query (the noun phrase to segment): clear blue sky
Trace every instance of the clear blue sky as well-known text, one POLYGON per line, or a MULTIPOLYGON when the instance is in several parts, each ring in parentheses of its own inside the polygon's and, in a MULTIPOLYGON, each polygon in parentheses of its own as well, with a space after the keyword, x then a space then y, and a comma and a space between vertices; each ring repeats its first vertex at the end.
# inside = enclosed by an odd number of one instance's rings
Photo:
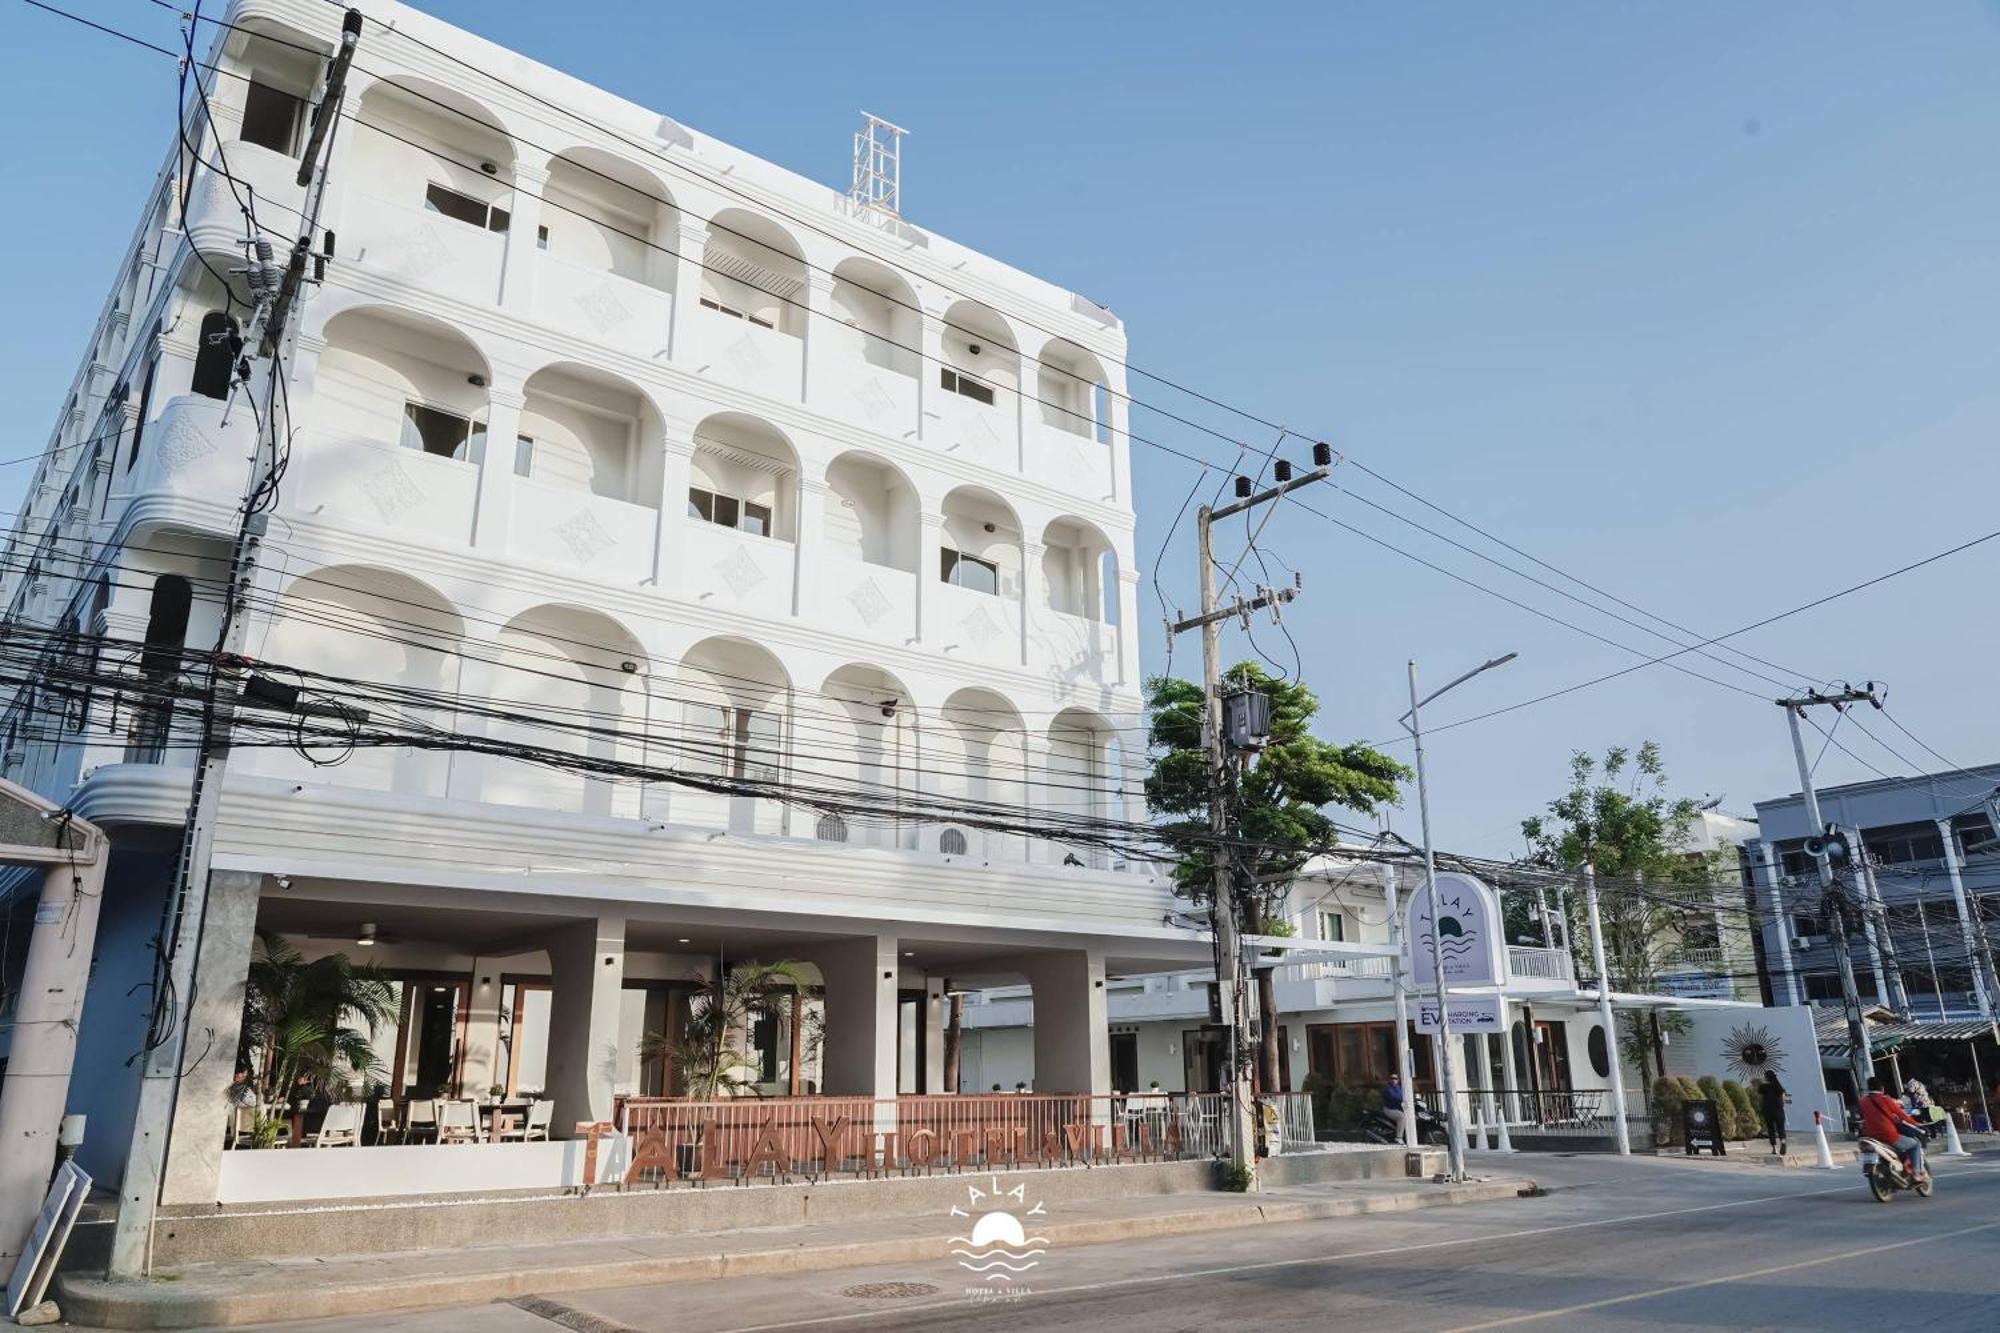
MULTIPOLYGON (((844 185, 849 137, 861 107, 908 126, 904 211, 914 221, 1108 303, 1127 320, 1133 362, 1332 442, 1376 470, 1561 567, 1707 634, 1732 628, 2000 525, 1996 352, 2000 9, 1990 4, 1152 4, 1139 24, 1128 6, 727 5, 434 3, 439 15, 810 176, 844 185)), ((0 122, 12 127, 0 273, 14 316, 0 383, 10 413, 0 458, 40 449, 172 125, 172 64, 11 2, 0 19, 0 122)), ((1392 736, 1411 655, 1433 683, 1506 649, 1522 657, 1433 708, 1440 724, 1636 661, 1294 511, 1271 524, 1264 548, 1308 577, 1290 619, 1332 738, 1392 736)), ((1797 786, 1778 709, 1656 666, 1598 688, 1435 737, 1433 806, 1442 843, 1473 852, 1515 851, 1517 821, 1559 789, 1570 750, 1659 738, 1680 792, 1727 794, 1731 809, 1797 786)), ((1998 543, 1750 636, 1742 644, 1792 671, 1889 682, 1892 714, 1958 763, 2000 759, 1992 664, 2000 639, 1998 543)), ((1651 653, 1668 649, 1322 488, 1315 504, 1436 562, 1651 653)), ((1194 470, 1135 444, 1145 566, 1169 542, 1160 582, 1176 605, 1193 600, 1187 530, 1168 531, 1194 470)), ((173 16, 139 1, 77 3, 95 18, 173 42, 173 16)), ((1139 412, 1138 431, 1212 457, 1228 446, 1139 412)), ((1839 739, 1890 773, 1909 769, 1848 724, 1839 739)), ((1357 493, 1441 522, 1356 472, 1341 471, 1357 493)), ((1151 668, 1164 662, 1150 581, 1142 636, 1151 668)), ((1819 768, 1822 782, 1872 776, 1836 749, 1819 768)), ((1913 760, 1930 764, 1915 744, 1874 717, 1863 721, 1913 760)), ((1269 435, 1209 409, 1205 419, 1257 443, 1269 435)), ((1769 698, 1776 687, 1688 658, 1769 698)), ((0 475, 9 513, 25 467, 0 475)), ((1290 649, 1263 632, 1258 641, 1289 667, 1290 649)))

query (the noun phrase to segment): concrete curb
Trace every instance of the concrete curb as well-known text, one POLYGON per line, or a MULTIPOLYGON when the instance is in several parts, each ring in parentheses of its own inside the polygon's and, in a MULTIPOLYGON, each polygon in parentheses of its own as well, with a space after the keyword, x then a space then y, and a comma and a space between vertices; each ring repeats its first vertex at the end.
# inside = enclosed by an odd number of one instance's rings
MULTIPOLYGON (((253 1287, 192 1272, 175 1281, 121 1282, 68 1273, 58 1279, 62 1311, 70 1323, 113 1329, 171 1329, 356 1315, 488 1302, 567 1291, 824 1270, 947 1258, 952 1242, 942 1234, 829 1244, 795 1244, 672 1256, 623 1255, 533 1269, 503 1266, 498 1254, 481 1268, 479 1251, 459 1251, 457 1272, 394 1277, 380 1272, 316 1281, 300 1270, 279 1270, 253 1287)), ((1517 1197, 1534 1186, 1529 1178, 1515 1177, 1451 1186, 1422 1186, 1380 1195, 1220 1204, 1151 1215, 1050 1224, 1045 1229, 1055 1244, 1082 1245, 1262 1225, 1303 1222, 1517 1197)))

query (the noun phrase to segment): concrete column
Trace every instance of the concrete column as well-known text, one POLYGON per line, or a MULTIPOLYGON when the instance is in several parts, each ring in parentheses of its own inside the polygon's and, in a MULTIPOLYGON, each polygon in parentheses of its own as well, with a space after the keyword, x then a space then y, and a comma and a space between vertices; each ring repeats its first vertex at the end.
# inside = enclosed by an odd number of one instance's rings
POLYGON ((835 355, 833 339, 836 322, 833 317, 831 297, 833 282, 832 275, 815 268, 806 272, 805 303, 807 314, 802 361, 803 367, 802 401, 810 406, 817 400, 823 402, 833 379, 832 371, 835 355))
POLYGON ((876 935, 839 941, 813 950, 808 956, 821 972, 825 1011, 825 1034, 822 1046, 822 1094, 894 1099, 897 1091, 898 986, 899 957, 896 936, 876 935))
POLYGON ((945 1028, 948 1016, 943 977, 927 977, 925 983, 926 996, 924 1037, 925 1047, 923 1093, 939 1094, 949 1090, 945 1081, 945 1028))
POLYGON ((1085 1093, 1107 1097, 1111 1091, 1104 961, 1101 949, 1051 951, 1022 958, 1019 968, 1029 981, 1033 996, 1034 1092, 1085 1093))
POLYGON ((1518 1095, 1520 1090, 1512 1038, 1513 1013, 1505 999, 1498 1001, 1503 1030, 1498 1036, 1501 1053, 1504 1088, 1498 1112, 1504 1119, 1518 1119, 1522 1115, 1518 1095))
POLYGON ((916 576, 917 622, 917 639, 919 643, 936 647, 942 632, 940 557, 943 517, 940 513, 924 512, 919 515, 919 535, 916 576))
POLYGON ((1017 375, 1018 392, 1013 395, 1014 430, 1017 468, 1025 474, 1029 467, 1031 433, 1042 430, 1039 356, 1023 353, 1019 355, 1017 375))
MULTIPOLYGON (((1782 903, 1779 868, 1774 849, 1768 841, 1756 844, 1757 865, 1761 870, 1770 926, 1775 936, 1775 952, 1778 963, 1778 974, 1773 978, 1772 998, 1775 1005, 1791 1006, 1803 1003, 1791 947, 1791 920, 1782 903)), ((1773 951, 1767 950, 1767 965, 1773 951)))
POLYGON ((102 835, 79 823, 67 829, 71 840, 59 845, 73 850, 78 862, 47 867, 29 936, 17 1007, 13 1016, 9 1066, 0 1090, 0 1194, 0 1258, 12 1259, 23 1252, 56 1159, 59 1130, 68 1101, 110 847, 102 835))
POLYGON ((479 474, 474 526, 474 546, 484 552, 498 554, 505 550, 515 487, 515 452, 525 398, 517 382, 506 386, 495 384, 488 391, 485 451, 479 474))
POLYGON ((188 1013, 184 1066, 174 1110, 161 1194, 163 1204, 213 1203, 218 1196, 220 1164, 231 1112, 224 1095, 233 1077, 263 876, 250 872, 212 871, 195 967, 192 1005, 188 1013))
POLYGON ((819 572, 823 565, 823 532, 826 497, 829 487, 823 477, 810 477, 802 469, 797 478, 794 544, 794 589, 792 609, 794 616, 804 616, 806 607, 818 608, 819 572))
POLYGON ((625 952, 625 919, 621 916, 602 916, 592 919, 568 922, 547 933, 552 983, 547 1065, 547 1089, 556 1102, 554 1126, 558 1134, 567 1134, 576 1122, 610 1119, 616 1071, 625 952))
POLYGON ((1120 365, 1108 365, 1107 370, 1109 438, 1105 446, 1110 452, 1110 458, 1113 494, 1108 498, 1114 502, 1130 502, 1132 497, 1130 473, 1129 422, 1129 403, 1126 397, 1127 382, 1124 367, 1120 365))
POLYGON ((689 371, 700 367, 700 304, 707 232, 706 224, 684 220, 679 224, 670 358, 689 371))
MULTIPOLYGON (((447 799, 469 801, 481 800, 484 775, 494 757, 468 750, 450 751, 446 783, 447 799)), ((459 655, 458 697, 462 700, 486 700, 493 698, 497 666, 482 656, 468 653, 459 655)), ((488 734, 489 718, 470 713, 457 715, 454 720, 456 727, 469 736, 483 737, 488 734)))
POLYGON ((500 959, 483 957, 474 958, 462 1064, 462 1087, 468 1094, 484 1094, 490 1086, 506 1083, 506 1065, 500 1051, 501 1010, 502 994, 500 959))
POLYGON ((683 534, 686 530, 692 459, 696 449, 690 427, 670 426, 663 442, 662 481, 659 504, 653 584, 658 591, 673 592, 684 586, 680 575, 684 554, 683 534))
POLYGON ((1125 559, 1120 557, 1118 573, 1118 584, 1112 595, 1116 598, 1118 621, 1116 628, 1117 646, 1116 678, 1120 684, 1132 684, 1139 678, 1139 657, 1136 632, 1139 617, 1138 589, 1141 576, 1136 568, 1129 568, 1125 559))
MULTIPOLYGON (((1028 731, 1023 733, 1021 749, 1022 770, 1019 785, 1020 803, 1024 813, 1047 810, 1062 813, 1076 813, 1084 808, 1083 794, 1066 789, 1064 784, 1081 781, 1078 776, 1052 773, 1054 762, 1051 744, 1046 732, 1028 731)), ((1035 838, 1019 837, 1020 857, 1026 863, 1059 863, 1069 850, 1059 844, 1035 838)), ((988 832, 985 837, 994 853, 1013 843, 1017 835, 988 832)), ((1005 781, 1004 760, 1000 760, 993 775, 996 781, 1005 781)))
POLYGON ((513 170, 514 190, 503 267, 501 305, 511 313, 524 318, 530 313, 534 299, 534 281, 539 260, 538 230, 542 213, 542 194, 549 176, 545 158, 539 162, 517 161, 513 170))
POLYGON ((943 443, 943 414, 946 395, 940 383, 940 372, 945 364, 943 335, 944 325, 941 316, 925 311, 920 314, 919 346, 922 353, 918 370, 919 400, 918 434, 920 439, 934 443, 943 443))
POLYGON ((1935 820, 1942 840, 1946 867, 1960 929, 1961 940, 1971 976, 1977 1005, 1981 1016, 1990 1020, 1993 1016, 1993 998, 1987 988, 1983 959, 1977 945, 1962 878, 1962 862, 1950 819, 1935 820))
POLYGON ((1020 592, 1021 663, 1030 666, 1040 638, 1036 631, 1040 616, 1047 603, 1043 566, 1047 548, 1041 543, 1024 539, 1021 544, 1022 558, 1022 584, 1020 592))

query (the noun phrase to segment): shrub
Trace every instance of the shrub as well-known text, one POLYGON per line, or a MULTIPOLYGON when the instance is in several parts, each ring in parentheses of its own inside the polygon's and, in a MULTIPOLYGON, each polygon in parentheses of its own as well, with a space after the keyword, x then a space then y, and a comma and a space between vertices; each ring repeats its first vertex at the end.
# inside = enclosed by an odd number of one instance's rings
POLYGON ((1218 1183, 1220 1188, 1226 1191, 1241 1193, 1248 1192, 1254 1182, 1254 1174, 1251 1168, 1226 1161, 1218 1161, 1217 1166, 1218 1183))
POLYGON ((1683 1080, 1674 1076, 1667 1076, 1654 1081, 1651 1113, 1656 1146, 1674 1146, 1681 1144, 1683 1108, 1687 1098, 1683 1080))
POLYGON ((1697 1081, 1702 1097, 1714 1102, 1716 1107, 1717 1130, 1724 1141, 1739 1139, 1736 1111, 1723 1089, 1719 1079, 1712 1075, 1702 1075, 1697 1081))
POLYGON ((1723 1082, 1723 1089, 1735 1109, 1740 1138, 1751 1139, 1761 1137, 1764 1131, 1760 1109, 1749 1090, 1739 1081, 1733 1079, 1723 1082))

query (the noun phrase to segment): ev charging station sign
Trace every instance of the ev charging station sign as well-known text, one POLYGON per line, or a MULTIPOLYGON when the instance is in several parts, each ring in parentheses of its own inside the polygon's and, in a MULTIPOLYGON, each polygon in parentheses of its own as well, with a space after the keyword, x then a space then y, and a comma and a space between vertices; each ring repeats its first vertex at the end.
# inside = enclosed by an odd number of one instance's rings
MULTIPOLYGON (((1453 1033, 1501 1033, 1506 1030, 1502 1023, 1499 998, 1495 996, 1449 996, 1450 1027, 1453 1033)), ((1418 1031, 1426 1035, 1435 1035, 1439 1032, 1438 1009, 1434 999, 1418 997, 1416 1018, 1418 1031)))

